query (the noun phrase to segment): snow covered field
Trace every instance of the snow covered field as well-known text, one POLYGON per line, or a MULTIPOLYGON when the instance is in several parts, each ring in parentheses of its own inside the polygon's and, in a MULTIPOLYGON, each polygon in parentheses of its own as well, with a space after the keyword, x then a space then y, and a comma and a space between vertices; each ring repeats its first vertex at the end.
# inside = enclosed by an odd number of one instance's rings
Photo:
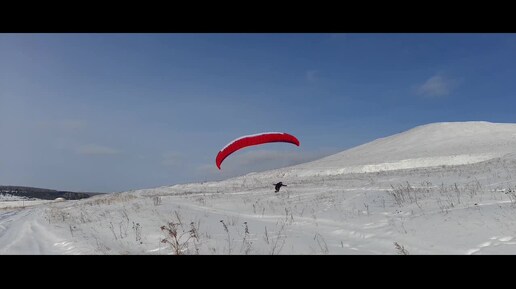
POLYGON ((14 196, 9 194, 0 194, 0 211, 1 209, 5 210, 8 209, 21 208, 29 206, 37 205, 51 202, 53 201, 47 200, 41 200, 31 199, 23 197, 14 196))
POLYGON ((430 124, 368 143, 322 159, 300 165, 242 176, 222 181, 179 185, 104 195, 74 201, 42 203, 16 208, 0 205, 0 254, 512 254, 516 253, 516 124, 496 124, 484 122, 430 124), (276 194, 272 184, 279 181, 289 185, 276 194))

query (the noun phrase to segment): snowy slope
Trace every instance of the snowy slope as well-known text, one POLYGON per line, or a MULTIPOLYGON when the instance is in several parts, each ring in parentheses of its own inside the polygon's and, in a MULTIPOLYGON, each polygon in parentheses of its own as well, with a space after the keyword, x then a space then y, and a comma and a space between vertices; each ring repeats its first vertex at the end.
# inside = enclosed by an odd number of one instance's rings
POLYGON ((291 167, 246 175, 222 181, 179 185, 98 196, 82 200, 39 204, 26 208, 0 209, 0 254, 298 254, 515 254, 516 244, 516 125, 480 122, 430 124, 371 142, 319 160, 291 167), (280 180, 288 185, 275 195, 272 184, 280 180), (178 243, 166 232, 175 229, 178 243))
POLYGON ((294 170, 308 170, 320 173, 334 174, 348 172, 371 172, 387 170, 405 169, 445 165, 458 165, 478 162, 501 156, 514 151, 516 144, 516 124, 501 124, 485 122, 468 122, 456 123, 446 122, 420 126, 402 133, 380 139, 322 159, 296 166, 294 170))

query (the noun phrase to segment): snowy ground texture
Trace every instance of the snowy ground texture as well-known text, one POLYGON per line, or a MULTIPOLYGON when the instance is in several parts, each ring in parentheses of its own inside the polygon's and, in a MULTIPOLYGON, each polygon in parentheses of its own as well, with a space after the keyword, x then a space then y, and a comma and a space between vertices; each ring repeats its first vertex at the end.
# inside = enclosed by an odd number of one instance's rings
POLYGON ((319 160, 291 167, 247 175, 222 181, 180 185, 97 196, 81 200, 60 202, 48 201, 30 206, 24 200, 22 205, 0 206, 0 254, 315 254, 516 254, 516 124, 498 124, 483 122, 439 123, 421 126, 399 134, 377 140, 319 160), (289 185, 276 194, 272 184, 279 181, 289 185))

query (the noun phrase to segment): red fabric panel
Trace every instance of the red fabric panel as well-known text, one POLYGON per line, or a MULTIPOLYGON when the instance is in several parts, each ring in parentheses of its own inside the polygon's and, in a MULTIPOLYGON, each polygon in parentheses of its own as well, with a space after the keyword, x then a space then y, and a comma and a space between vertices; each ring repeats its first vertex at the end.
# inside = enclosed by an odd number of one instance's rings
POLYGON ((299 140, 295 137, 289 134, 285 133, 265 133, 256 135, 244 137, 238 139, 229 144, 217 154, 216 160, 216 164, 219 169, 222 162, 231 154, 238 150, 249 146, 258 145, 266 143, 277 142, 285 142, 294 144, 298 146, 300 145, 299 140))

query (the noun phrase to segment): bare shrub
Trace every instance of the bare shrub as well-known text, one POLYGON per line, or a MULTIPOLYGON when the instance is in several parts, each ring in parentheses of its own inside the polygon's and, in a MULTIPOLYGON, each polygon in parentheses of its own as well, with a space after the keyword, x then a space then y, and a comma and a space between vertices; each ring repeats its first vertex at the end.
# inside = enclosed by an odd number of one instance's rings
MULTIPOLYGON (((188 252, 190 241, 192 239, 199 240, 199 236, 197 228, 195 228, 194 221, 190 223, 191 227, 189 230, 185 230, 182 226, 182 222, 179 215, 176 211, 177 222, 168 222, 168 224, 160 227, 161 231, 162 231, 166 234, 165 238, 161 240, 161 243, 166 243, 170 245, 174 254, 177 255, 182 255, 188 252)), ((194 244, 197 254, 198 252, 197 244, 194 244)))
POLYGON ((314 240, 316 240, 319 248, 322 253, 324 254, 328 254, 329 252, 329 250, 327 244, 322 236, 318 233, 316 233, 314 237, 314 240))
POLYGON ((228 227, 227 226, 223 220, 220 220, 220 221, 222 224, 227 235, 228 247, 228 255, 232 254, 231 253, 231 239, 228 227))
POLYGON ((162 200, 161 196, 155 196, 152 198, 154 206, 158 206, 162 204, 162 200))
POLYGON ((139 223, 135 223, 133 220, 132 224, 133 224, 132 228, 134 232, 135 236, 135 241, 140 243, 141 244, 142 244, 141 239, 141 225, 139 223))
POLYGON ((507 189, 505 193, 509 198, 511 203, 511 207, 516 207, 516 190, 514 189, 507 189))
MULTIPOLYGON (((283 233, 285 229, 285 223, 281 223, 281 225, 275 236, 270 244, 270 254, 272 255, 279 254, 279 253, 282 249, 285 243, 286 236, 283 233)), ((266 236, 267 240, 268 240, 269 236, 266 236)), ((266 233, 267 235, 267 230, 266 233)))
POLYGON ((394 242, 394 245, 396 249, 398 254, 401 255, 409 255, 409 252, 404 248, 405 247, 401 245, 396 242, 394 242))
POLYGON ((248 227, 247 222, 244 222, 244 236, 242 241, 242 245, 241 252, 242 250, 244 254, 247 255, 250 253, 252 245, 252 243, 249 239, 249 235, 250 235, 248 227))

